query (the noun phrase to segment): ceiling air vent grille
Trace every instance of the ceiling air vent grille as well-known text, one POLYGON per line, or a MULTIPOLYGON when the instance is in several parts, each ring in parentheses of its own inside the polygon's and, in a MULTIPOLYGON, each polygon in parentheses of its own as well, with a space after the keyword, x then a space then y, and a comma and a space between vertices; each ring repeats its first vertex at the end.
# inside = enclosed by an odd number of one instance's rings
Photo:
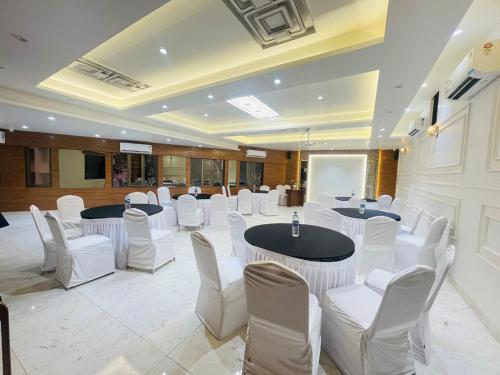
POLYGON ((151 87, 145 83, 127 76, 123 74, 110 69, 99 64, 84 58, 80 58, 70 65, 70 69, 76 72, 86 76, 127 91, 133 92, 151 87))
POLYGON ((223 0, 226 4, 259 44, 264 48, 270 47, 308 35, 315 32, 313 21, 307 0, 223 0))

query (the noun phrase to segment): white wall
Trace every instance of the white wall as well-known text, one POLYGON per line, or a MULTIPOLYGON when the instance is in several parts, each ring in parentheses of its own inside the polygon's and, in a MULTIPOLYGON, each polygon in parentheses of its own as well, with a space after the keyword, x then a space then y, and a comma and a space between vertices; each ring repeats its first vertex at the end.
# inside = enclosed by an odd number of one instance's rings
MULTIPOLYGON (((500 340, 500 248, 500 78, 474 97, 470 102, 456 102, 451 104, 445 99, 440 104, 438 123, 441 130, 437 138, 424 135, 412 139, 407 154, 400 154, 397 185, 397 195, 412 207, 422 207, 433 216, 445 215, 449 218, 452 228, 451 242, 455 243, 457 250, 456 261, 451 273, 451 279, 464 297, 475 310, 496 337, 500 340)), ((426 216, 423 225, 430 221, 433 217, 426 216)))
POLYGON ((307 190, 307 200, 318 201, 318 193, 323 192, 327 192, 337 196, 350 196, 353 191, 359 197, 363 197, 365 193, 366 176, 367 154, 362 154, 358 155, 354 154, 334 155, 310 155, 308 163, 307 190))

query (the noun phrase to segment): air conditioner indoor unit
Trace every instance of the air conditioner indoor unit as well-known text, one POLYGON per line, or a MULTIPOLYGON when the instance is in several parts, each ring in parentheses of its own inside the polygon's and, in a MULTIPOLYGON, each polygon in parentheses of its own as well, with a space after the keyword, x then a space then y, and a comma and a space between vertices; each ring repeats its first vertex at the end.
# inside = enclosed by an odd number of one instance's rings
POLYGON ((133 143, 125 143, 121 142, 120 145, 120 152, 124 153, 143 154, 152 154, 152 145, 133 143))
POLYGON ((426 118, 424 117, 419 117, 410 123, 408 131, 408 135, 411 136, 416 136, 421 134, 424 132, 426 123, 426 118))
POLYGON ((246 150, 246 157, 251 158, 266 158, 267 154, 267 152, 266 151, 258 150, 246 150))
POLYGON ((452 74, 446 83, 445 96, 449 99, 453 100, 464 99, 469 99, 476 94, 494 80, 500 75, 500 39, 486 42, 481 46, 470 51, 452 74))

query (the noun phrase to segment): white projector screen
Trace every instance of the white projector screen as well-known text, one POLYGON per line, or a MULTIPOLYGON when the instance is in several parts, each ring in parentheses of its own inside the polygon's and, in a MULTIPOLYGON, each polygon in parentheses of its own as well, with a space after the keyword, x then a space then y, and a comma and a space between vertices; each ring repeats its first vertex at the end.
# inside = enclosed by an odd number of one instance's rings
POLYGON ((331 193, 335 196, 350 196, 354 190, 356 197, 364 197, 365 193, 366 174, 367 158, 367 154, 342 154, 336 155, 328 154, 318 155, 309 155, 307 179, 307 200, 318 201, 318 193, 323 192, 331 193))

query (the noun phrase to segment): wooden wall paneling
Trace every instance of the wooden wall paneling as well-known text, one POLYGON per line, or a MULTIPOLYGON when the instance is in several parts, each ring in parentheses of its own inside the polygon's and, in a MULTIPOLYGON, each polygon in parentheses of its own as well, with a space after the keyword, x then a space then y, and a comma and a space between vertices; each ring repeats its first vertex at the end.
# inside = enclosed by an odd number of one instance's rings
POLYGON ((379 154, 377 178, 377 185, 376 196, 378 196, 386 194, 395 197, 396 187, 397 174, 398 162, 394 157, 395 153, 391 150, 380 150, 379 154))

